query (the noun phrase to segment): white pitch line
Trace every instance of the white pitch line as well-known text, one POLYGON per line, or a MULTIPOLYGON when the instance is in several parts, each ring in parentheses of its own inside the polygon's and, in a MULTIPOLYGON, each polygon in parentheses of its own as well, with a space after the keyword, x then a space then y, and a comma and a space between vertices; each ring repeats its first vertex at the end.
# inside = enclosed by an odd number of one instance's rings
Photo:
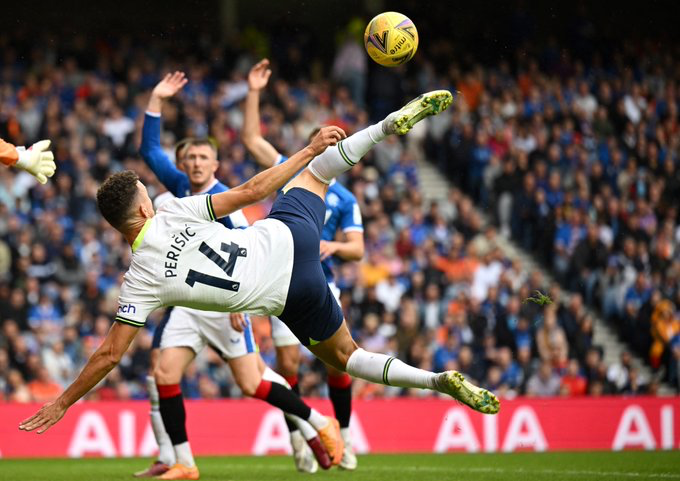
MULTIPOLYGON (((478 467, 457 467, 453 464, 451 468, 435 467, 430 466, 414 467, 416 466, 408 467, 401 466, 397 468, 392 468, 379 466, 369 467, 362 467, 362 471, 376 471, 425 472, 458 473, 464 472, 473 473, 513 474, 537 475, 541 474, 546 475, 591 476, 638 478, 643 477, 647 478, 664 479, 676 479, 680 480, 680 473, 655 473, 633 472, 613 471, 579 470, 537 469, 526 469, 522 468, 510 469, 478 467)), ((250 464, 236 463, 228 463, 228 467, 255 470, 287 471, 292 468, 281 466, 260 466, 254 467, 250 464)))

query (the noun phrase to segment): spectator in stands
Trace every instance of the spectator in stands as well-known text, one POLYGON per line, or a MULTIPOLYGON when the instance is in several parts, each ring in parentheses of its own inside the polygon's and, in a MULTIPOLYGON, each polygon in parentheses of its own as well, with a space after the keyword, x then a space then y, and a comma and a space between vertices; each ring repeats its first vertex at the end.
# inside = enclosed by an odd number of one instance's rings
POLYGON ((550 361, 543 361, 540 366, 537 372, 531 376, 528 380, 526 388, 526 395, 533 397, 548 397, 555 396, 559 393, 561 381, 559 376, 554 371, 550 361))
POLYGON ((566 374, 562 377, 560 391, 561 394, 567 396, 582 396, 586 394, 587 390, 587 380, 580 372, 580 368, 578 360, 574 359, 570 359, 566 374))
POLYGON ((673 303, 668 300, 662 300, 656 306, 652 315, 652 331, 653 341, 649 355, 652 366, 657 367, 660 365, 664 356, 669 357, 670 353, 669 347, 671 341, 676 335, 680 334, 680 321, 675 313, 673 303))
POLYGON ((32 400, 39 403, 44 403, 55 400, 64 389, 52 379, 48 370, 44 365, 37 368, 36 378, 28 384, 28 388, 32 400))
MULTIPOLYGON (((420 365, 437 362, 436 349, 457 349, 457 367, 477 380, 499 382, 515 363, 522 372, 519 393, 545 386, 558 374, 539 376, 547 364, 571 377, 577 360, 593 394, 611 392, 601 354, 593 345, 593 321, 583 305, 600 310, 643 355, 677 373, 677 310, 680 305, 680 209, 676 206, 680 193, 678 92, 673 87, 672 46, 662 45, 653 53, 640 47, 634 81, 625 70, 628 46, 613 45, 602 66, 565 54, 559 69, 542 60, 541 42, 527 43, 517 65, 488 64, 467 69, 463 63, 441 72, 433 66, 444 64, 443 54, 457 45, 442 37, 438 48, 420 54, 417 70, 376 71, 362 99, 360 82, 344 77, 338 66, 335 77, 350 89, 312 80, 313 53, 304 65, 300 53, 276 53, 273 91, 263 98, 263 131, 281 151, 296 151, 312 127, 331 121, 354 131, 367 124, 369 115, 382 115, 414 93, 419 84, 456 86, 464 94, 447 113, 428 126, 423 146, 391 137, 342 180, 358 197, 365 220, 367 259, 360 267, 339 266, 343 308, 362 342, 378 343, 420 365), (527 267, 501 254, 482 228, 473 201, 499 218, 499 237, 507 234, 555 272, 565 288, 578 292, 556 311, 520 302, 545 284, 527 267), (457 186, 432 206, 422 199, 425 188, 415 163, 426 154, 434 158, 457 186), (653 317, 664 298, 671 307, 653 317), (367 112, 360 104, 368 98, 371 104, 367 112), (531 356, 534 343, 541 362, 531 356)), ((24 145, 46 132, 53 139, 59 171, 54 181, 42 187, 21 172, 0 169, 0 351, 6 349, 13 375, 0 361, 0 383, 20 400, 41 359, 57 359, 64 377, 72 376, 108 329, 122 270, 129 264, 130 249, 100 219, 94 200, 97 184, 112 172, 126 167, 138 171, 153 196, 160 187, 134 154, 134 125, 154 78, 177 64, 190 64, 195 74, 183 95, 164 112, 164 147, 172 151, 173 139, 210 132, 220 142, 220 157, 234 161, 219 170, 220 179, 234 186, 256 171, 238 141, 241 69, 206 61, 213 53, 191 39, 153 40, 154 57, 148 57, 148 41, 123 35, 114 49, 106 37, 87 46, 65 37, 53 44, 37 39, 28 49, 18 43, 2 64, 0 133, 24 145), (20 88, 26 67, 21 58, 35 59, 32 66, 45 89, 20 88), (63 333, 63 349, 54 343, 46 318, 63 333), (80 60, 98 58, 96 73, 80 60), (231 78, 227 93, 218 86, 223 78, 231 78), (189 43, 194 51, 190 57, 181 53, 189 43)), ((149 346, 140 342, 129 365, 123 366, 107 389, 110 398, 139 396, 143 383, 138 370, 149 346)), ((202 378, 210 369, 205 362, 190 373, 185 393, 200 397, 202 378)), ((366 75, 356 63, 357 46, 348 44, 338 53, 337 64, 352 65, 353 74, 366 75)), ((316 394, 321 380, 313 364, 305 364, 303 391, 316 394)), ((381 389, 364 395, 399 395, 402 390, 381 389)), ((245 54, 234 64, 248 64, 245 54)), ((152 330, 161 313, 148 324, 152 330)))

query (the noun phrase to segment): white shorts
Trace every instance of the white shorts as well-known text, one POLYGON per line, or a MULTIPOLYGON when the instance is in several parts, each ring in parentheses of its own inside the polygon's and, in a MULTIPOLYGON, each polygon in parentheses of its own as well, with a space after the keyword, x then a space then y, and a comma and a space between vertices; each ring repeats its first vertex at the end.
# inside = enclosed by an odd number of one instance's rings
POLYGON ((224 360, 234 359, 258 351, 253 335, 249 317, 244 314, 247 326, 242 333, 235 330, 231 325, 228 313, 224 313, 191 309, 183 307, 174 307, 161 335, 160 350, 173 347, 189 347, 197 354, 207 345, 211 346, 224 360))
MULTIPOLYGON (((282 347, 301 344, 300 342, 287 325, 276 316, 270 316, 271 323, 272 339, 275 347, 282 347)), ((331 291, 339 304, 340 304, 340 289, 332 282, 328 284, 331 291)))

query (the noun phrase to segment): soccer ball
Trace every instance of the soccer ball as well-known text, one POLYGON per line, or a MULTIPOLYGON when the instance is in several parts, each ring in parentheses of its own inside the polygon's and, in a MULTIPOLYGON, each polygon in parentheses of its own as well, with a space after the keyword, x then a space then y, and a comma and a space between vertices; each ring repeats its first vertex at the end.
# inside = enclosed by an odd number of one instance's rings
POLYGON ((372 59, 382 66, 391 67, 402 65, 413 57, 418 47, 418 34, 414 23, 405 15, 395 12, 384 12, 373 18, 367 26, 364 35, 364 42, 367 52, 372 59))

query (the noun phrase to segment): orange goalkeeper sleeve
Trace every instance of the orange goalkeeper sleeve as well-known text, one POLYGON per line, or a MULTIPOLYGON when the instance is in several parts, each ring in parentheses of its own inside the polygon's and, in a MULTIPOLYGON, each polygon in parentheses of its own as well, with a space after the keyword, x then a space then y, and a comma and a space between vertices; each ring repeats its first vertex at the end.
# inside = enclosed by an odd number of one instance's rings
POLYGON ((16 150, 15 146, 0 139, 0 163, 5 165, 10 166, 14 165, 17 161, 19 157, 18 151, 16 150))

